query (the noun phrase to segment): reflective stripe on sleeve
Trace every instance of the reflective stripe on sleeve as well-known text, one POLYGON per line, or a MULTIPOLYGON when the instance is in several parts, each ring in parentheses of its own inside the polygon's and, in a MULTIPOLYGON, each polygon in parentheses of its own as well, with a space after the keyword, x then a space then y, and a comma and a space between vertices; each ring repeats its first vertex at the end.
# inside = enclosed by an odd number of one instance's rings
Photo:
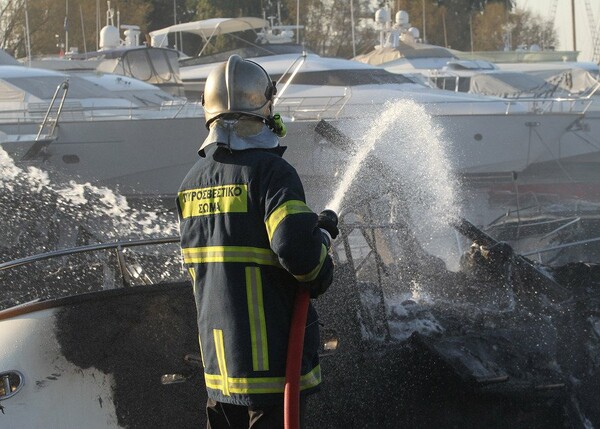
POLYGON ((182 251, 184 263, 219 263, 232 262, 253 263, 280 267, 277 257, 271 249, 258 248, 254 247, 234 246, 211 246, 209 247, 185 248, 182 251))
POLYGON ((323 243, 321 250, 319 261, 316 267, 308 273, 303 275, 293 275, 297 280, 301 282, 308 282, 314 280, 318 275, 323 265, 327 255, 328 251, 325 245, 323 243))
POLYGON ((246 277, 246 288, 248 307, 252 349, 253 371, 266 371, 269 369, 268 348, 266 324, 263 302, 263 294, 261 273, 259 267, 246 267, 245 271, 246 277))
MULTIPOLYGON (((215 390, 220 390, 225 394, 223 390, 224 385, 227 385, 228 391, 228 395, 235 394, 257 394, 284 393, 285 377, 272 377, 238 378, 230 377, 225 382, 221 375, 214 375, 205 373, 205 383, 207 388, 215 390)), ((309 388, 317 386, 321 381, 321 369, 319 364, 308 373, 301 376, 300 385, 300 390, 305 390, 309 388)))
POLYGON ((303 201, 297 200, 290 200, 282 204, 271 213, 265 222, 269 240, 269 242, 271 241, 276 229, 285 218, 290 215, 302 213, 312 213, 309 207, 303 201))

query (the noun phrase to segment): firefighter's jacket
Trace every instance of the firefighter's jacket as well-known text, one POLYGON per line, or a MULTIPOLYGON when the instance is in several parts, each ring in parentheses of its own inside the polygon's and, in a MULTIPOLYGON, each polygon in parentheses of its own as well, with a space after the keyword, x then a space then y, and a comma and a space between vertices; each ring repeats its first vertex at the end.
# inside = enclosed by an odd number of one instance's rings
MULTIPOLYGON (((198 328, 208 396, 217 401, 242 405, 261 405, 281 402, 283 398, 287 343, 296 288, 319 282, 331 282, 333 266, 317 224, 317 215, 306 206, 303 187, 295 169, 282 158, 283 148, 232 151, 220 145, 211 151, 192 168, 182 183, 177 200, 180 219, 181 241, 183 260, 191 275, 198 314, 198 328)), ((319 336, 317 313, 310 305, 306 328, 300 385, 301 391, 309 394, 321 383, 321 376, 318 356, 319 336)))

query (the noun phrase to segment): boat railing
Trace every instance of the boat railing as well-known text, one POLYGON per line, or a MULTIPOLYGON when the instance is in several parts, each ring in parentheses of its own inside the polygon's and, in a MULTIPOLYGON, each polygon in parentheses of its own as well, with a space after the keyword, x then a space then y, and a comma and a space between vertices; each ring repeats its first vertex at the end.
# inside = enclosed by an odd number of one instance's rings
POLYGON ((299 57, 295 59, 281 76, 276 83, 278 86, 285 76, 293 69, 291 74, 286 81, 286 82, 276 95, 273 101, 273 106, 278 105, 282 95, 285 93, 288 87, 292 82, 297 74, 304 64, 306 60, 307 54, 305 50, 299 57))
POLYGON ((17 259, 11 261, 0 263, 0 271, 6 270, 40 261, 58 257, 67 256, 85 253, 91 253, 103 250, 114 250, 118 253, 122 253, 123 249, 134 247, 153 245, 178 243, 180 240, 180 236, 170 236, 166 237, 162 237, 134 240, 125 240, 106 243, 98 243, 81 246, 65 249, 60 249, 31 256, 17 259))
POLYGON ((285 117, 291 118, 293 120, 310 120, 333 119, 338 119, 341 113, 351 97, 351 92, 349 88, 345 88, 344 93, 337 96, 319 96, 297 97, 290 97, 280 98, 275 110, 285 117))
MULTIPOLYGON (((363 102, 358 103, 352 100, 351 87, 346 87, 344 93, 340 95, 285 97, 280 98, 276 108, 277 112, 294 120, 309 120, 332 119, 361 117, 365 111, 381 106, 392 99, 386 99, 381 101, 363 102)), ((509 100, 497 98, 491 98, 472 101, 459 100, 431 101, 419 101, 418 104, 422 105, 434 115, 477 115, 494 114, 515 115, 529 113, 540 115, 555 113, 552 109, 530 109, 519 100, 509 100)), ((574 114, 580 112, 573 109, 560 112, 574 114)), ((398 99, 403 98, 399 95, 398 99)))
MULTIPOLYGON (((139 106, 132 103, 128 105, 118 106, 110 106, 99 104, 82 105, 79 101, 65 101, 60 112, 60 121, 65 122, 115 120, 150 119, 195 117, 202 117, 204 114, 202 106, 198 103, 176 103, 172 104, 164 103, 153 106, 139 106)), ((17 124, 34 122, 43 123, 44 119, 52 104, 43 102, 39 103, 28 103, 25 109, 9 109, 0 111, 0 123, 9 124, 17 124)))
MULTIPOLYGON (((576 95, 559 96, 555 95, 555 91, 549 91, 539 94, 535 94, 528 92, 524 92, 513 95, 499 96, 497 97, 507 101, 507 107, 511 107, 515 103, 522 103, 526 104, 532 113, 576 113, 585 114, 593 102, 593 97, 600 89, 600 81, 583 93, 576 95)), ((454 92, 470 92, 461 86, 461 78, 465 77, 448 71, 440 73, 436 70, 430 70, 428 77, 430 83, 432 87, 454 92)))
POLYGON ((563 97, 547 98, 525 97, 518 98, 510 99, 510 100, 516 103, 526 103, 532 113, 537 113, 541 114, 548 113, 574 113, 585 114, 593 102, 594 100, 589 97, 563 97))
MULTIPOLYGON (((201 118, 204 114, 201 103, 191 102, 167 102, 153 106, 142 106, 131 104, 120 106, 110 106, 99 104, 82 105, 79 101, 68 101, 64 103, 60 116, 62 122, 151 119, 188 118, 201 118)), ((342 117, 359 117, 364 111, 384 104, 388 100, 364 102, 356 102, 352 100, 352 92, 350 87, 343 87, 340 94, 317 96, 288 96, 279 98, 275 111, 294 120, 338 119, 342 117)), ((540 104, 535 108, 525 105, 526 99, 511 100, 494 98, 471 101, 460 100, 432 101, 424 101, 418 102, 435 115, 467 114, 476 115, 501 112, 506 115, 528 113, 543 114, 559 112, 564 113, 584 113, 594 100, 568 99, 553 100, 557 102, 586 103, 579 108, 571 107, 561 111, 551 106, 540 104)), ((30 103, 24 108, 0 110, 0 124, 16 124, 41 123, 49 107, 49 103, 30 103)), ((530 100, 536 103, 540 100, 530 100)))
POLYGON ((69 87, 69 81, 67 79, 58 85, 50 102, 42 123, 41 123, 35 140, 37 141, 41 138, 47 139, 49 138, 53 138, 62 111, 64 107, 69 87), (58 104, 55 117, 51 117, 56 100, 61 92, 62 91, 59 104, 58 104), (46 134, 42 134, 49 125, 50 129, 46 134))
MULTIPOLYGON (((134 240, 126 240, 107 243, 97 243, 65 249, 61 249, 0 263, 0 272, 18 267, 32 264, 38 262, 51 259, 88 253, 97 253, 103 251, 114 251, 116 256, 116 261, 122 281, 124 286, 131 286, 133 277, 141 273, 133 267, 133 273, 131 267, 127 264, 125 256, 125 249, 138 247, 180 243, 180 236, 170 236, 168 237, 163 237, 134 240)), ((179 251, 175 253, 179 256, 179 251)))

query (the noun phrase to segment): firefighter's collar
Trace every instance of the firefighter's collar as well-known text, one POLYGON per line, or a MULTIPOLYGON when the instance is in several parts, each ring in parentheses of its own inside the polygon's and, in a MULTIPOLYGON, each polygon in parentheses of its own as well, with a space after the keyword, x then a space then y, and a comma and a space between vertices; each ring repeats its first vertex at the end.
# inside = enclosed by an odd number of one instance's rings
POLYGON ((264 123, 253 120, 235 119, 236 120, 219 119, 212 124, 208 135, 200 147, 198 152, 201 157, 206 157, 205 150, 209 145, 217 143, 227 146, 230 150, 263 149, 273 149, 279 146, 279 138, 264 123))

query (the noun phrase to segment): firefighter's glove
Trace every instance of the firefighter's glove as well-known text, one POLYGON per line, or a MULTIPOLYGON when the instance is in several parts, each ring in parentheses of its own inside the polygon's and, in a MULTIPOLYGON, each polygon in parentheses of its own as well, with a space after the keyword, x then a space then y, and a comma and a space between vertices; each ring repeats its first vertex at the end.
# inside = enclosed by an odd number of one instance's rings
POLYGON ((328 248, 331 244, 331 240, 335 239, 339 235, 338 222, 338 218, 337 214, 333 211, 328 209, 321 212, 318 216, 317 226, 323 230, 331 239, 329 243, 328 248))

